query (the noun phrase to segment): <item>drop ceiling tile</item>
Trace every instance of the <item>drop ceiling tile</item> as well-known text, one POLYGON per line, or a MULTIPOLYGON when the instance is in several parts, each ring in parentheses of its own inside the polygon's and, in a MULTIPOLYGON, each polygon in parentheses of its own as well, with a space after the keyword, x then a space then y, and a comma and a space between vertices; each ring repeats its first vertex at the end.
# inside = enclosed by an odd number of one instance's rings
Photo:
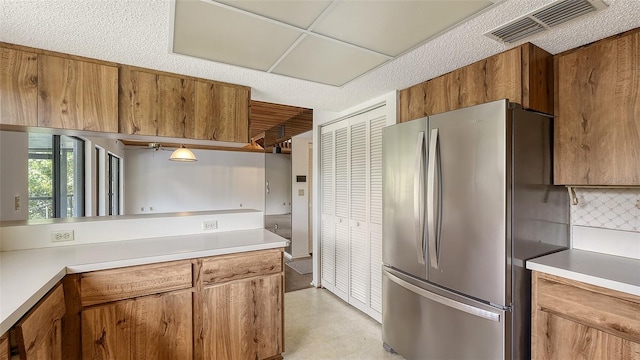
POLYGON ((383 53, 395 57, 493 4, 493 1, 481 0, 449 0, 437 1, 340 1, 329 12, 314 28, 314 32, 383 53))
POLYGON ((234 65, 266 71, 295 41, 302 33, 297 30, 254 17, 243 15, 235 11, 223 8, 203 1, 176 0, 173 52, 234 65))
POLYGON ((216 0, 221 3, 256 14, 286 23, 301 28, 307 29, 315 20, 329 5, 331 1, 318 0, 310 1, 287 1, 277 0, 273 1, 267 0, 263 1, 249 0, 216 0))
POLYGON ((362 74, 385 62, 387 57, 340 43, 315 36, 309 35, 304 38, 275 68, 272 72, 279 74, 326 84, 340 86, 362 74))

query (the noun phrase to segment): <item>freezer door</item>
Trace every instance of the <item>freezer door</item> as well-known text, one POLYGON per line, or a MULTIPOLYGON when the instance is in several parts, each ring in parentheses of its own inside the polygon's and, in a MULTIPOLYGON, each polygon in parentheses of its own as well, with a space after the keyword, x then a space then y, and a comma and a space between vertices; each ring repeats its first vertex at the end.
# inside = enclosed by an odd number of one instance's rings
POLYGON ((484 301, 505 306, 509 305, 507 285, 510 281, 507 271, 507 257, 510 253, 507 236, 507 217, 508 209, 507 188, 509 133, 507 101, 503 100, 431 116, 429 120, 429 166, 427 184, 427 212, 429 261, 428 281, 484 301))
POLYGON ((426 278, 425 244, 425 194, 424 187, 425 181, 427 140, 425 135, 427 131, 427 119, 423 118, 383 128, 383 262, 393 267, 421 278, 426 278))
POLYGON ((385 270, 383 274, 383 340, 385 344, 408 360, 415 359, 504 359, 509 352, 508 337, 504 335, 508 330, 507 324, 510 320, 510 314, 502 310, 441 290, 422 282, 404 277, 399 273, 385 270))

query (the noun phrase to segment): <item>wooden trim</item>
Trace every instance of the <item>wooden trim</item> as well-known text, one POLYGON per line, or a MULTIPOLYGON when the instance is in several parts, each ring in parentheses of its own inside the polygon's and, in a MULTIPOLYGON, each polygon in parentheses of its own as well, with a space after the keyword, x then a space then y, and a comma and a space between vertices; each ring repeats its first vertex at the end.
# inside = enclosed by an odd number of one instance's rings
POLYGON ((546 51, 530 43, 526 43, 521 46, 522 50, 522 106, 527 109, 533 109, 550 114, 554 114, 554 57, 546 51))
MULTIPOLYGON (((220 146, 204 145, 185 143, 161 142, 154 142, 163 146, 161 147, 172 148, 178 148, 184 144, 187 148, 191 149, 210 150, 229 151, 250 152, 264 153, 266 151, 264 149, 260 149, 240 147, 230 147, 220 146)), ((121 139, 120 141, 127 146, 136 146, 148 148, 150 141, 137 141, 121 139)))
POLYGON ((204 299, 203 286, 201 277, 202 271, 202 258, 191 259, 192 264, 193 284, 193 360, 205 360, 204 347, 204 320, 203 316, 204 312, 204 299))
POLYGON ((64 53, 35 48, 19 45, 2 42, 0 42, 0 47, 18 50, 30 52, 35 53, 41 55, 46 55, 60 57, 68 59, 93 63, 102 65, 115 66, 119 66, 120 64, 113 62, 101 60, 80 56, 64 53))
POLYGON ((79 274, 69 274, 64 277, 62 281, 65 297, 66 312, 62 319, 62 352, 67 360, 81 360, 81 312, 80 289, 80 278, 79 274))

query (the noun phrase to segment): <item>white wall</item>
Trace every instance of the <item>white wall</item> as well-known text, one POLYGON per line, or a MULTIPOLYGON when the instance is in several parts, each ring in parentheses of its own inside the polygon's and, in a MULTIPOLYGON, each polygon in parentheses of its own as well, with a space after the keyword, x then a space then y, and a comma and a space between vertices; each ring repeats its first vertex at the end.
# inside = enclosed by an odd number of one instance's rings
POLYGON ((291 212, 291 172, 292 158, 290 154, 283 154, 265 153, 265 185, 264 189, 266 198, 266 207, 265 214, 270 215, 287 214, 291 212), (268 182, 268 190, 268 194, 266 184, 268 182))
POLYGON ((309 147, 312 142, 312 131, 311 131, 292 137, 292 167, 291 180, 292 188, 291 192, 292 200, 292 220, 291 255, 293 258, 307 256, 311 250, 308 243, 309 209, 309 152, 309 147), (299 175, 307 176, 307 182, 297 182, 295 177, 299 175))
POLYGON ((134 149, 125 149, 124 184, 126 191, 125 214, 166 213, 166 212, 212 210, 248 208, 264 211, 265 200, 264 189, 265 170, 264 166, 265 155, 261 153, 205 150, 192 150, 199 161, 191 163, 168 161, 171 152, 136 148, 134 149))
POLYGON ((28 215, 28 134, 22 132, 0 131, 0 220, 26 220, 28 215), (16 196, 20 197, 20 209, 16 211, 14 205, 16 196))

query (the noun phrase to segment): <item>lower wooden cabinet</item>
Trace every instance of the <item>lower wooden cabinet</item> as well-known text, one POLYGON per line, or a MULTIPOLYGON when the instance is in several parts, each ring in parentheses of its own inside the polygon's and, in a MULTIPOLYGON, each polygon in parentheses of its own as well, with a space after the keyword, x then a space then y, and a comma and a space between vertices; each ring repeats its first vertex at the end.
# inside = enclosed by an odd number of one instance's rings
POLYGON ((26 314, 15 327, 16 333, 16 340, 21 360, 60 360, 64 359, 62 352, 62 325, 61 320, 66 311, 63 287, 59 284, 26 314))
POLYGON ((534 271, 533 276, 532 323, 532 359, 603 359, 640 360, 640 297, 534 271))
POLYGON ((204 359, 267 359, 283 353, 283 316, 282 312, 283 294, 283 278, 281 274, 277 274, 208 287, 203 290, 203 325, 204 359))
POLYGON ((10 345, 8 335, 8 333, 7 333, 0 336, 0 360, 9 360, 10 358, 10 345))
POLYGON ((192 290, 186 290, 155 295, 151 295, 87 308, 82 311, 82 359, 192 359, 192 290))

